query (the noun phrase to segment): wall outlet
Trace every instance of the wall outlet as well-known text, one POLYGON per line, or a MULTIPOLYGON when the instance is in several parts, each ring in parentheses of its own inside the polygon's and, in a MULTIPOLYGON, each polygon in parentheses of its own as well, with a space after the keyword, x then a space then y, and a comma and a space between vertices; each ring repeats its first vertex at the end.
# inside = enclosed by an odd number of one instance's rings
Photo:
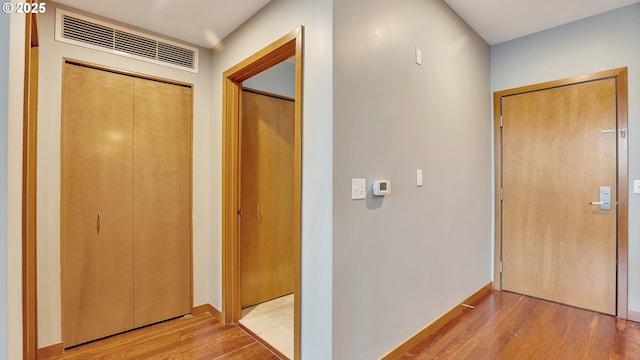
POLYGON ((634 180, 633 183, 633 192, 637 194, 640 194, 640 180, 634 180))

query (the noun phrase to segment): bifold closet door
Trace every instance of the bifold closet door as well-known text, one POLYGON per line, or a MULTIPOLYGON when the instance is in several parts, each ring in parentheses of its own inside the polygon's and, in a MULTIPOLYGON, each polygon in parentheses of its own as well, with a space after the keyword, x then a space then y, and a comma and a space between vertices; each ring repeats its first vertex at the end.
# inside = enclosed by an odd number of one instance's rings
POLYGON ((294 205, 294 139, 295 101, 279 99, 278 104, 278 132, 277 141, 278 163, 278 190, 277 207, 280 214, 277 227, 278 255, 278 297, 289 294, 294 292, 294 233, 293 229, 294 205))
POLYGON ((64 64, 62 100, 62 114, 61 245, 61 258, 63 309, 63 337, 65 348, 133 328, 133 257, 132 230, 133 108, 134 78, 70 64, 64 64))
POLYGON ((240 276, 241 294, 241 304, 243 308, 273 299, 293 292, 294 279, 293 262, 293 180, 294 101, 244 90, 242 96, 241 175, 241 272, 240 276))
POLYGON ((189 313, 191 309, 191 124, 192 88, 135 78, 134 143, 133 207, 134 211, 134 281, 135 327, 141 326, 189 313))
POLYGON ((68 347, 142 326, 189 313, 191 309, 191 127, 192 89, 184 86, 149 80, 71 64, 64 64, 62 112, 61 259, 62 267, 63 333, 64 346, 68 347))

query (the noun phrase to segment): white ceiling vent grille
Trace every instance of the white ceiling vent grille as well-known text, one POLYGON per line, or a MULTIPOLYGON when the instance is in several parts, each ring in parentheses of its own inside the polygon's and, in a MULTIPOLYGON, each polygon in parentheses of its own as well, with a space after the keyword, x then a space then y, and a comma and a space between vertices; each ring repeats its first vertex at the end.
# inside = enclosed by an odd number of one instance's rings
POLYGON ((59 41, 134 58, 141 60, 194 72, 198 72, 198 49, 148 35, 69 12, 64 10, 58 9, 56 13, 56 32, 55 39, 59 41))

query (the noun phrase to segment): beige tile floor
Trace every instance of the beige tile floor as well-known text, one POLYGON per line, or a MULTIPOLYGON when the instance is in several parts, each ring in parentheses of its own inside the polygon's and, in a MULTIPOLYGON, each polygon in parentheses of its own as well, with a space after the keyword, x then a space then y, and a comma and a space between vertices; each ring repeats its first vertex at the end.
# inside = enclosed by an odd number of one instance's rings
POLYGON ((245 326, 265 341, 277 349, 291 360, 293 356, 294 318, 294 295, 290 294, 273 300, 250 307, 242 310, 242 316, 240 323, 245 326))

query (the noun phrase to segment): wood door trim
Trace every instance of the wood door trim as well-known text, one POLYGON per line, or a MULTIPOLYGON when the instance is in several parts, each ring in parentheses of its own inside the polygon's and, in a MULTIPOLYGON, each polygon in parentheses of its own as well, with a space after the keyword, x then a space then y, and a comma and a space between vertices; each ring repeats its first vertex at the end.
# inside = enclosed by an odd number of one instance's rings
POLYGON ((130 71, 89 62, 77 60, 71 58, 63 57, 63 64, 68 64, 90 68, 103 71, 110 72, 115 74, 133 77, 148 80, 160 82, 178 86, 193 88, 193 84, 186 82, 179 81, 157 76, 150 75, 142 73, 130 71))
POLYGON ((222 177, 222 288, 223 292, 222 307, 222 319, 225 324, 238 323, 241 314, 239 290, 240 284, 239 232, 240 228, 237 212, 240 206, 240 180, 239 176, 240 124, 241 109, 240 104, 243 81, 295 55, 295 109, 294 132, 294 214, 293 222, 294 250, 294 359, 300 358, 300 313, 301 283, 300 279, 301 199, 302 151, 302 94, 303 56, 303 39, 304 27, 300 27, 260 50, 223 73, 223 116, 222 177))
POLYGON ((617 104, 617 126, 618 132, 617 151, 618 155, 617 166, 618 221, 617 230, 618 263, 617 272, 617 317, 627 319, 628 315, 628 142, 627 138, 628 108, 627 67, 589 74, 500 91, 494 92, 494 139, 495 195, 494 199, 495 211, 494 266, 494 288, 500 290, 502 288, 500 268, 502 243, 502 215, 500 190, 502 186, 502 165, 501 114, 501 99, 506 96, 554 88, 610 78, 616 79, 617 104), (624 137, 620 136, 624 132, 624 137))
MULTIPOLYGON (((22 206, 22 291, 23 327, 22 331, 23 341, 23 359, 28 360, 36 359, 38 351, 37 322, 37 217, 37 135, 38 121, 37 117, 38 105, 38 61, 39 57, 38 20, 37 14, 29 14, 26 18, 25 41, 25 58, 23 120, 23 155, 22 206)), ((34 3, 34 0, 30 0, 29 3, 34 3)))

